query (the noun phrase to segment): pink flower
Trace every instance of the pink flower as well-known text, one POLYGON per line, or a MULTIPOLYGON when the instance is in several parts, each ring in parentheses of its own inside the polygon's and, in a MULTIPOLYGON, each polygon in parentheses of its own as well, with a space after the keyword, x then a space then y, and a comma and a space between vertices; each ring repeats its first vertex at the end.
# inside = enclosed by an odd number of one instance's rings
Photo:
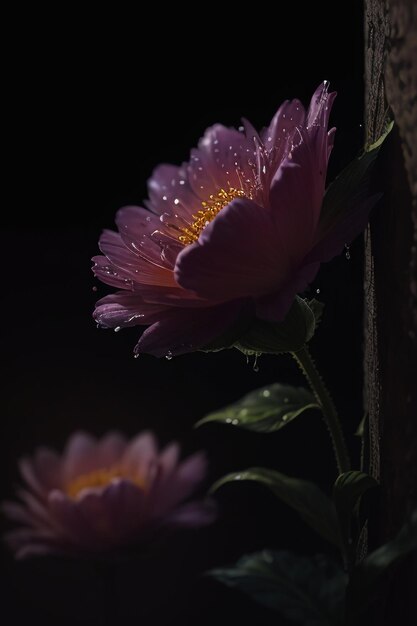
POLYGON ((206 475, 206 460, 203 453, 198 453, 179 463, 179 446, 173 442, 160 452, 152 433, 143 432, 129 442, 119 433, 111 432, 99 440, 79 431, 70 438, 62 456, 47 448, 39 448, 33 458, 20 460, 20 471, 27 486, 18 492, 20 502, 3 502, 2 511, 12 520, 23 526, 7 534, 5 539, 18 558, 47 553, 91 553, 111 550, 143 539, 161 526, 175 526, 192 527, 211 523, 216 516, 211 500, 183 503, 197 488, 206 475))
POLYGON ((259 134, 246 120, 242 132, 217 125, 208 129, 188 162, 179 167, 164 164, 157 168, 149 182, 149 200, 144 208, 129 206, 118 211, 116 221, 119 232, 105 231, 99 240, 103 256, 94 257, 94 273, 100 280, 120 290, 101 299, 97 304, 94 317, 101 326, 116 329, 137 325, 148 325, 134 350, 160 356, 184 353, 203 347, 232 326, 243 312, 249 312, 264 320, 279 321, 283 319, 297 294, 303 291, 316 275, 321 262, 330 260, 365 227, 370 206, 358 211, 338 212, 336 217, 321 214, 328 160, 332 149, 335 129, 327 130, 330 112, 336 93, 328 93, 328 83, 324 82, 315 92, 307 112, 298 100, 284 102, 266 129, 259 134))

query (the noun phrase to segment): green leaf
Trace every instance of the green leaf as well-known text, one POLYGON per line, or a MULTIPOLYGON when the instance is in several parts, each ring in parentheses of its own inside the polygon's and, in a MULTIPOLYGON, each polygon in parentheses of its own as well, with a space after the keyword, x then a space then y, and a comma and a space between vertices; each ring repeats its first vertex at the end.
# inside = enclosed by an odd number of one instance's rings
POLYGON ((387 137, 392 130, 394 125, 394 121, 392 121, 387 124, 385 132, 380 136, 378 140, 366 147, 365 148, 365 152, 372 152, 380 148, 387 137))
POLYGON ((333 498, 338 516, 341 532, 346 554, 353 554, 356 548, 351 539, 351 523, 353 513, 362 495, 370 489, 378 486, 377 481, 369 475, 360 471, 349 471, 338 476, 333 488, 333 498))
POLYGON ((245 428, 254 431, 265 433, 273 432, 282 428, 308 409, 320 408, 312 394, 305 388, 279 384, 277 383, 251 392, 236 402, 218 411, 211 413, 199 421, 196 426, 212 422, 219 422, 245 428))
POLYGON ((350 517, 361 496, 367 491, 372 488, 378 487, 378 482, 369 475, 360 471, 349 471, 338 476, 334 485, 333 496, 337 511, 341 515, 350 517))
POLYGON ((311 557, 301 557, 285 551, 265 551, 241 557, 234 567, 216 569, 209 572, 211 576, 229 587, 236 588, 247 594, 255 601, 269 608, 280 612, 284 617, 304 626, 340 626, 343 622, 345 592, 347 577, 337 564, 324 555, 318 555, 311 557))
POLYGON ((417 549, 417 508, 402 528, 397 537, 382 546, 367 556, 354 570, 348 588, 348 594, 350 623, 354 624, 356 620, 356 616, 366 609, 374 599, 379 586, 383 581, 386 575, 391 571, 393 567, 406 557, 409 553, 417 549))
POLYGON ((378 155, 380 148, 393 127, 393 123, 389 124, 385 133, 373 144, 366 148, 364 152, 350 163, 327 188, 323 201, 321 212, 320 220, 322 236, 329 230, 342 214, 346 214, 358 208, 361 202, 370 197, 370 175, 372 167, 378 155))
POLYGON ((355 436, 362 438, 364 437, 366 428, 367 428, 368 422, 368 413, 365 413, 365 414, 361 420, 355 433, 354 432, 355 436))
POLYGON ((281 500, 296 511, 306 523, 327 540, 339 546, 340 540, 335 509, 330 499, 312 482, 291 477, 276 471, 264 468, 250 468, 244 471, 228 474, 215 483, 209 491, 214 492, 227 483, 238 481, 256 481, 266 486, 281 500))
POLYGON ((324 306, 316 300, 308 301, 297 296, 283 321, 279 322, 271 322, 255 319, 250 327, 233 346, 248 355, 267 353, 276 354, 298 351, 313 337, 324 306))

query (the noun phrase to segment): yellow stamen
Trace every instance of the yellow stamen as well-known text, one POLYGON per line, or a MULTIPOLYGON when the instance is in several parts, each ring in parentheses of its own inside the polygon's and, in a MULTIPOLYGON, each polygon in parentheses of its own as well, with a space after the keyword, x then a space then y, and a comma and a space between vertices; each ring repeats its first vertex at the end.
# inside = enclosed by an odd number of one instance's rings
POLYGON ((95 470, 89 473, 78 476, 70 482, 66 487, 66 493, 71 498, 76 498, 79 493, 84 489, 89 488, 97 488, 104 487, 111 483, 111 481, 117 478, 127 479, 142 489, 144 489, 146 485, 145 479, 141 476, 128 473, 123 467, 116 465, 107 468, 103 468, 95 470))
POLYGON ((181 228, 182 233, 179 237, 179 241, 185 245, 188 245, 197 241, 201 233, 204 229, 216 216, 221 210, 236 198, 251 197, 240 189, 229 187, 228 191, 222 188, 216 195, 210 195, 209 200, 202 202, 202 209, 198 211, 196 215, 193 215, 194 222, 187 227, 181 228))

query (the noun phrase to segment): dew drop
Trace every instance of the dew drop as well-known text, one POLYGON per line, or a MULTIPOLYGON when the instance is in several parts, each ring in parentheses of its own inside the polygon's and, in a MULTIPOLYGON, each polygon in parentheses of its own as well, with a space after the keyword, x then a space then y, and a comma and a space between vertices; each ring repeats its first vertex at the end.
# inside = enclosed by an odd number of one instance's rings
POLYGON ((116 332, 116 333, 120 331, 122 329, 120 328, 122 327, 118 326, 114 328, 114 332, 116 332))
POLYGON ((262 397, 266 398, 270 397, 271 393, 268 389, 266 389, 262 391, 261 394, 262 397))
POLYGON ((164 357, 168 360, 170 360, 174 357, 173 356, 171 351, 168 351, 167 355, 164 357))
POLYGON ((93 286, 92 289, 93 292, 97 292, 98 289, 97 286, 93 286))
POLYGON ((139 358, 140 354, 138 353, 136 354, 134 354, 134 358, 136 359, 139 358))
POLYGON ((241 478, 242 478, 240 474, 239 474, 235 476, 235 480, 241 480, 241 478))
POLYGON ((231 421, 232 425, 237 425, 239 424, 239 420, 238 419, 234 419, 231 421))
POLYGON ((351 256, 350 253, 350 249, 349 245, 345 244, 345 256, 347 260, 350 260, 351 256))
POLYGON ((256 353, 255 358, 253 365, 253 368, 252 368, 254 372, 258 373, 259 372, 258 357, 258 353, 257 355, 256 353))
POLYGON ((230 418, 228 418, 224 421, 228 424, 231 424, 232 423, 232 419, 230 418))
POLYGON ((246 408, 239 410, 239 417, 243 418, 247 416, 248 412, 248 409, 246 408))
POLYGON ((317 288, 316 290, 316 294, 320 294, 320 288, 317 288))
POLYGON ((283 415, 281 419, 283 420, 281 421, 285 421, 284 422, 288 420, 288 414, 284 414, 286 415, 283 415))

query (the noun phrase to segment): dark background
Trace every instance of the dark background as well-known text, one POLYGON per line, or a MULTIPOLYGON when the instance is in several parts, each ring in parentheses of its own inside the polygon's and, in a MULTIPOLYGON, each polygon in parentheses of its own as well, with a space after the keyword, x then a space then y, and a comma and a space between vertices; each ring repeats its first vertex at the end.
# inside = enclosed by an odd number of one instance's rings
MULTIPOLYGON (((1 484, 3 497, 12 497, 18 480, 16 460, 42 443, 60 449, 71 432, 80 427, 99 435, 114 427, 132 435, 144 428, 154 429, 163 444, 174 438, 183 442, 186 453, 204 447, 212 460, 209 483, 227 472, 259 464, 318 482, 328 490, 335 468, 325 427, 317 412, 307 413, 280 432, 266 437, 215 424, 193 432, 192 425, 210 410, 221 407, 253 389, 275 381, 304 384, 291 357, 262 357, 256 373, 238 351, 188 355, 168 361, 145 355, 134 361, 132 351, 139 333, 138 328, 116 333, 97 329, 91 317, 95 300, 111 290, 94 279, 90 267, 101 229, 113 227, 114 212, 127 203, 139 204, 146 195, 146 180, 159 162, 181 163, 209 124, 217 121, 236 126, 244 115, 258 128, 267 124, 283 99, 297 97, 307 104, 318 83, 327 78, 338 93, 331 122, 338 127, 329 180, 359 151, 362 139, 362 9, 359 3, 306 10, 298 3, 276 5, 274 14, 257 2, 249 13, 232 14, 204 5, 190 15, 178 6, 169 11, 160 7, 146 15, 97 11, 96 15, 54 14, 17 16, 9 22, 12 42, 7 52, 5 132, 8 136, 2 218, 2 294, 1 355, 3 364, 1 484)), ((2 556, 4 602, 11 612, 8 624, 20 624, 32 617, 44 624, 103 624, 108 623, 207 624, 228 619, 232 623, 276 624, 276 616, 199 575, 210 567, 233 562, 241 554, 266 547, 291 549, 301 554, 328 549, 299 519, 260 487, 248 484, 228 486, 218 495, 222 518, 214 527, 169 536, 118 566, 44 558, 16 564, 4 549, 2 556)), ((310 347, 336 401, 355 452, 358 444, 353 434, 361 417, 362 243, 352 245, 350 262, 343 256, 323 267, 310 292, 320 289, 320 298, 326 305, 323 321, 310 347)))

